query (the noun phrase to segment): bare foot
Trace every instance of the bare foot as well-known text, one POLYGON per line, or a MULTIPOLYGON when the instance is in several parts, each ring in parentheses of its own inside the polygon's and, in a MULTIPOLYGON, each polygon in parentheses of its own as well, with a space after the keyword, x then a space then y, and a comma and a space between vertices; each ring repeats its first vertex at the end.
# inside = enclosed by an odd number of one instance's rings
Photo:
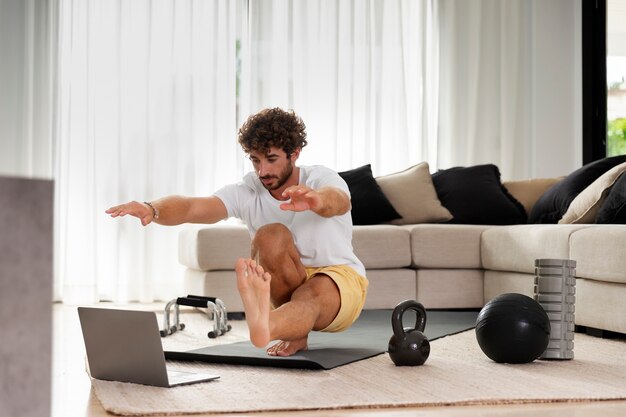
POLYGON ((270 341, 269 318, 270 308, 270 286, 271 276, 259 265, 254 260, 248 259, 239 259, 236 264, 235 268, 237 279, 237 285, 244 307, 247 325, 248 325, 250 339, 253 345, 257 347, 265 347, 270 341))
POLYGON ((308 349, 308 336, 301 339, 294 340, 288 341, 281 341, 267 349, 268 355, 273 356, 290 356, 294 354, 299 351, 308 349))

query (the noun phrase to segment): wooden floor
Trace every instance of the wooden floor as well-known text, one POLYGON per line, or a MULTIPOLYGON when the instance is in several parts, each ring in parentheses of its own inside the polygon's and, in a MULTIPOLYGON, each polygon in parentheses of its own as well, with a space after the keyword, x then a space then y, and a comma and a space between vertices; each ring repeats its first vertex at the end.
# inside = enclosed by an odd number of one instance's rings
MULTIPOLYGON (((54 330, 53 353, 53 417, 69 417, 73 416, 84 417, 109 416, 103 409, 91 389, 91 385, 85 370, 85 353, 76 308, 56 303, 53 307, 54 330)), ((626 401, 609 401, 605 402, 594 402, 551 404, 537 404, 506 406, 468 406, 452 407, 377 409, 294 412, 234 414, 227 416, 282 417, 325 416, 351 417, 360 416, 403 417, 487 417, 504 416, 508 417, 527 416, 568 417, 619 417, 626 416, 626 401)), ((146 309, 156 307, 137 304, 118 308, 146 309)), ((219 415, 210 414, 214 417, 219 415)))

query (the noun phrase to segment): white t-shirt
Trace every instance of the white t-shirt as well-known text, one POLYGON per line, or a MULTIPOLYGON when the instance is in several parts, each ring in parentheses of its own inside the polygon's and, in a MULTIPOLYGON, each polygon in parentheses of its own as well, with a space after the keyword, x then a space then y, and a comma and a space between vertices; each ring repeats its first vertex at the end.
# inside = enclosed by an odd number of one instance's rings
MULTIPOLYGON (((281 210, 279 206, 285 201, 276 200, 265 188, 254 172, 249 172, 240 182, 220 188, 214 195, 221 199, 228 211, 228 216, 241 219, 247 226, 252 237, 261 226, 273 223, 283 224, 291 231, 300 254, 303 265, 307 267, 318 267, 334 265, 348 265, 365 277, 365 268, 353 252, 352 241, 352 221, 350 212, 337 216, 327 218, 310 211, 297 212, 281 210)), ((299 183, 316 190, 327 185, 338 188, 350 195, 347 184, 337 173, 323 166, 299 166, 300 174, 299 183)))

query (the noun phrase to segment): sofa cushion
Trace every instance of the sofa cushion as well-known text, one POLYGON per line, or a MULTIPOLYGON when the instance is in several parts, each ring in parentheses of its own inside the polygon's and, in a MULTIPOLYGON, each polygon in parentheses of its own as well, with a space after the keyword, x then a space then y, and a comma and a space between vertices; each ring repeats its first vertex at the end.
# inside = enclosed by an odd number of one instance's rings
POLYGON ((575 320, 578 325, 607 330, 620 333, 626 333, 626 302, 626 286, 615 283, 584 279, 577 279, 576 286, 576 293, 575 320))
POLYGON ((526 223, 527 217, 524 207, 505 189, 500 180, 500 173, 498 167, 492 164, 467 167, 457 167, 439 171, 431 176, 441 203, 451 212, 453 218, 450 223, 463 224, 478 224, 501 225, 526 223))
POLYGON ((427 224, 404 226, 410 231, 411 239, 412 266, 422 268, 481 268, 480 247, 481 233, 494 226, 473 225, 427 224))
POLYGON ((612 168, 603 174, 574 198, 563 217, 559 220, 558 224, 581 223, 593 223, 600 208, 604 202, 611 188, 626 170, 626 163, 622 163, 612 168))
POLYGON ((403 218, 391 221, 392 224, 402 225, 409 224, 446 222, 452 219, 452 215, 440 202, 433 184, 428 163, 422 162, 403 171, 383 176, 377 177, 376 181, 393 206, 403 218))
POLYGON ((509 272, 486 270, 485 269, 483 282, 484 288, 484 302, 486 303, 499 295, 506 293, 517 293, 533 297, 534 293, 534 274, 515 272, 509 272))
POLYGON ((444 308, 479 308, 484 305, 483 298, 483 271, 476 269, 417 269, 417 301, 423 304, 425 308, 429 309, 444 308))
POLYGON ((405 228, 397 226, 387 225, 366 225, 362 226, 355 226, 353 230, 353 237, 352 241, 354 252, 364 265, 366 269, 399 268, 408 267, 411 263, 410 238, 409 231, 405 228))
POLYGON ((605 224, 626 224, 626 175, 621 175, 617 180, 611 189, 606 199, 599 210, 596 219, 596 223, 605 224))
POLYGON ((529 215, 534 205, 543 194, 550 188, 565 177, 559 177, 555 178, 535 178, 523 180, 511 181, 504 181, 503 185, 515 199, 523 205, 526 212, 529 215))
POLYGON ((193 294, 219 298, 226 306, 229 312, 244 312, 242 300, 237 287, 237 282, 234 268, 226 270, 204 271, 188 268, 183 272, 183 285, 185 294, 193 294))
POLYGON ((549 189, 534 205, 528 220, 529 223, 557 223, 563 216, 574 198, 594 181, 604 173, 615 166, 620 164, 626 162, 626 155, 621 155, 602 159, 585 165, 570 174, 564 179, 549 189))
POLYGON ((351 170, 338 173, 346 182, 349 188, 351 195, 352 210, 351 213, 354 225, 363 225, 378 224, 401 218, 401 216, 394 208, 381 189, 372 174, 371 165, 369 164, 351 170))
POLYGON ((416 270, 405 268, 395 268, 393 269, 370 269, 366 271, 369 284, 364 309, 391 309, 395 308, 397 304, 407 299, 415 299, 417 291, 416 286, 416 270))
POLYGON ((590 279, 620 283, 626 283, 626 258, 623 253, 626 246, 626 226, 608 225, 596 225, 577 231, 572 234, 570 241, 570 252, 571 258, 577 261, 576 276, 590 279))
POLYGON ((588 225, 516 225, 512 226, 491 228, 483 232, 481 242, 481 254, 483 267, 489 270, 519 272, 534 274, 535 260, 541 258, 570 259, 570 237, 573 233, 586 227, 593 227, 588 225))
MULTIPOLYGON (((179 234, 179 262, 191 269, 207 271, 226 270, 233 270, 238 258, 250 256, 251 240, 249 233, 245 225, 239 224, 219 224, 184 230, 179 234)), ((408 228, 390 225, 367 225, 365 226, 355 226, 353 230, 353 247, 356 255, 363 263, 366 268, 401 268, 411 266, 410 235, 408 228)))

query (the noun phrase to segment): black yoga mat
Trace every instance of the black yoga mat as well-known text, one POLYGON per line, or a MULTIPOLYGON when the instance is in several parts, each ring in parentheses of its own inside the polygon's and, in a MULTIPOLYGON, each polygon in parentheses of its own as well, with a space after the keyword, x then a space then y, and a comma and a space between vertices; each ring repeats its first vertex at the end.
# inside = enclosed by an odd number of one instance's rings
MULTIPOLYGON (((391 323, 392 310, 365 310, 354 325, 346 331, 338 333, 313 332, 309 335, 308 350, 299 352, 292 356, 286 357, 269 356, 264 349, 254 347, 249 341, 223 345, 212 346, 183 352, 165 351, 165 359, 192 361, 201 361, 214 363, 308 369, 329 369, 378 355, 387 351, 389 339, 393 333, 391 323)), ((424 334, 431 340, 474 328, 478 311, 436 311, 427 311, 427 321, 424 334)), ((403 317, 404 327, 415 327, 415 315, 408 312, 403 317)))

